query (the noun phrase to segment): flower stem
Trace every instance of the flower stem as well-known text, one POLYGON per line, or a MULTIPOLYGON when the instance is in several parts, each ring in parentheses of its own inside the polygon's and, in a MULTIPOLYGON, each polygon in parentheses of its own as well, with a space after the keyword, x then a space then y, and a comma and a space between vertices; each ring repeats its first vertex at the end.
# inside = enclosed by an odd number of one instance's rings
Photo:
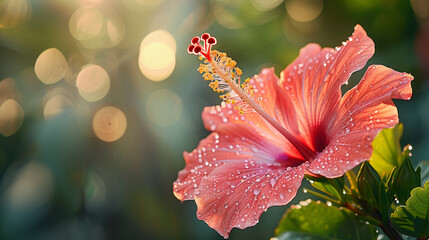
POLYGON ((392 240, 403 240, 402 236, 396 231, 390 223, 390 220, 387 224, 383 224, 379 225, 379 226, 388 237, 392 240))
POLYGON ((321 198, 327 200, 325 201, 330 201, 330 202, 335 204, 339 206, 341 205, 341 202, 337 200, 320 193, 310 190, 306 188, 304 188, 304 192, 306 192, 321 198))
POLYGON ((349 203, 346 203, 342 206, 350 210, 355 213, 360 217, 374 225, 380 227, 387 236, 392 240, 403 240, 403 239, 400 234, 396 231, 390 223, 390 221, 387 222, 387 224, 384 224, 382 220, 378 219, 381 218, 380 214, 376 214, 376 218, 374 218, 370 216, 366 213, 353 205, 349 203))
POLYGON ((342 205, 342 206, 348 209, 357 214, 357 216, 361 217, 362 219, 367 221, 374 225, 378 226, 382 225, 382 221, 379 220, 370 216, 355 206, 347 202, 342 205))

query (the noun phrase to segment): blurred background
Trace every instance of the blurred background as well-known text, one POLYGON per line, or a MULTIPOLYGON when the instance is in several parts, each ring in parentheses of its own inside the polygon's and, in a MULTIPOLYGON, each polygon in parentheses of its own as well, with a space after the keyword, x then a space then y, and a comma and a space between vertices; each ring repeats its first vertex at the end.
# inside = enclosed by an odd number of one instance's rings
MULTIPOLYGON (((402 72, 408 72, 415 76, 413 83, 414 94, 411 101, 396 101, 404 128, 403 144, 408 143, 414 145, 413 162, 429 160, 429 88, 429 1, 425 0, 213 0, 0 0, 0 239, 221 239, 220 235, 196 218, 196 207, 193 201, 182 203, 172 195, 172 183, 184 165, 182 151, 190 151, 209 133, 203 127, 200 114, 204 106, 219 104, 219 100, 196 70, 199 65, 199 59, 186 53, 190 38, 208 31, 219 40, 215 48, 225 52, 237 61, 246 78, 256 74, 264 67, 274 66, 278 74, 297 56, 300 48, 311 41, 334 48, 350 36, 356 24, 361 24, 376 44, 376 52, 369 64, 382 64, 402 72)), ((230 239, 269 239, 287 206, 270 208, 255 227, 232 231, 230 239)), ((364 70, 352 75, 350 87, 357 83, 363 74, 364 70)), ((293 203, 309 197, 301 192, 293 203)))

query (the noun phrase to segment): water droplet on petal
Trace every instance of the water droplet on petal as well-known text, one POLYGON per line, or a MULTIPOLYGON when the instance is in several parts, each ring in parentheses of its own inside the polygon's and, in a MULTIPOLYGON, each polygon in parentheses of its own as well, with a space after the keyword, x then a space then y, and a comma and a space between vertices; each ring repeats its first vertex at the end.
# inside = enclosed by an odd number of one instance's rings
POLYGON ((257 152, 260 150, 255 146, 253 145, 250 147, 252 151, 256 153, 257 152))
POLYGON ((276 180, 273 178, 271 178, 270 181, 271 186, 274 187, 276 183, 276 180))

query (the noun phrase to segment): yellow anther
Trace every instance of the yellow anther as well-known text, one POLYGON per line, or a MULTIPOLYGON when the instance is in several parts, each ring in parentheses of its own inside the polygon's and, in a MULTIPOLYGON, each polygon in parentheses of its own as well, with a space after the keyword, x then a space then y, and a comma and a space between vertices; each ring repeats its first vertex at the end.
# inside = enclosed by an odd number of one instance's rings
POLYGON ((240 68, 236 67, 235 70, 235 72, 238 73, 236 74, 241 76, 242 74, 242 70, 240 68))

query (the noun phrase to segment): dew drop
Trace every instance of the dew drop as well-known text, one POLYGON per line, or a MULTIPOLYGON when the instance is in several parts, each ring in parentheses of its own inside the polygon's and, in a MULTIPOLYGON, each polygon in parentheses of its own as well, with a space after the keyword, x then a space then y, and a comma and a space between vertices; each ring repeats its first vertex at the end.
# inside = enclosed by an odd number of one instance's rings
POLYGON ((276 180, 273 178, 271 178, 270 181, 271 186, 274 187, 276 183, 276 180))
POLYGON ((251 151, 255 152, 255 153, 259 151, 257 147, 253 145, 249 148, 251 148, 251 151))
POLYGON ((257 189, 256 188, 253 192, 255 196, 259 195, 260 191, 257 189))

